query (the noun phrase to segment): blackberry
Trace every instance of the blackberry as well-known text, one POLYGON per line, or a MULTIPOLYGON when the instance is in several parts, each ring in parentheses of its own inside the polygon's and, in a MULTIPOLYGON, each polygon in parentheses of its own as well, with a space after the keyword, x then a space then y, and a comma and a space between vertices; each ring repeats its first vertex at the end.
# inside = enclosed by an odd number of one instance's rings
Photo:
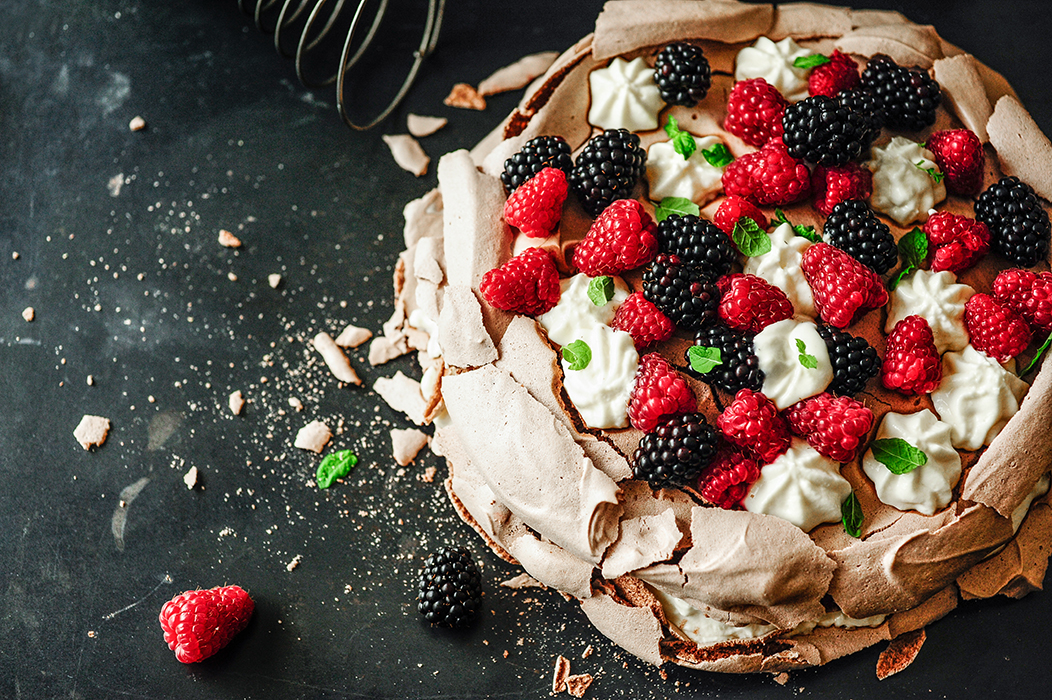
POLYGON ((974 205, 975 218, 987 225, 990 230, 992 248, 1018 267, 1032 267, 1049 256, 1050 230, 1050 220, 1032 188, 1015 177, 1004 177, 981 193, 974 205))
POLYGON ((898 256, 897 246, 888 226, 879 220, 865 200, 844 200, 834 206, 824 225, 823 236, 825 241, 849 254, 860 262, 882 275, 896 264, 898 256))
POLYGON ((870 141, 869 136, 870 127, 867 118, 862 114, 840 104, 836 99, 822 95, 816 95, 787 106, 782 121, 784 131, 783 140, 790 155, 806 161, 832 167, 841 166, 860 157, 870 141))
POLYGON ((878 103, 873 93, 867 89, 857 88, 851 90, 843 91, 836 96, 840 105, 861 114, 866 120, 869 129, 866 136, 865 149, 869 148, 874 140, 878 137, 885 124, 886 117, 883 109, 878 103))
POLYGON ((711 85, 711 70, 710 65, 701 48, 683 43, 675 43, 667 46, 658 54, 655 64, 655 80, 665 103, 691 107, 704 99, 711 85))
POLYGON ((818 326, 818 332, 825 342, 833 370, 833 379, 827 390, 838 395, 853 396, 863 390, 869 380, 879 375, 881 368, 881 360, 876 351, 864 338, 854 336, 823 324, 818 326))
POLYGON ((590 139, 585 145, 568 176, 568 183, 590 215, 596 216, 612 202, 618 199, 628 199, 632 197, 633 188, 645 170, 647 153, 640 145, 640 140, 638 136, 624 129, 608 129, 590 139))
POLYGON ((913 131, 920 131, 935 123, 936 111, 941 101, 941 93, 938 83, 925 71, 916 67, 912 69, 901 66, 885 54, 876 54, 868 62, 861 75, 861 86, 871 91, 885 113, 886 125, 892 128, 913 131))
POLYGON ((654 489, 669 485, 683 485, 695 479, 717 454, 717 434, 701 413, 689 413, 675 416, 661 422, 654 431, 644 435, 633 455, 633 478, 648 481, 654 489))
POLYGON ((468 549, 443 547, 427 558, 419 575, 418 596, 418 610, 429 623, 449 627, 462 627, 472 621, 481 606, 481 578, 480 573, 468 549))
POLYGON ((568 176, 573 167, 570 145, 560 136, 539 136, 528 141, 522 149, 506 160, 500 178, 506 190, 510 194, 522 184, 546 167, 552 167, 563 170, 568 176))
POLYGON ((753 350, 753 343, 751 337, 721 325, 700 329, 695 336, 694 345, 704 347, 714 347, 720 349, 722 363, 705 374, 698 373, 689 367, 689 354, 687 357, 688 373, 712 386, 733 395, 743 388, 760 391, 763 385, 765 376, 759 365, 759 361, 753 350))
POLYGON ((661 252, 677 256, 683 264, 703 270, 711 279, 717 279, 727 273, 737 258, 737 254, 728 236, 712 222, 693 215, 671 215, 657 225, 657 237, 661 252))
POLYGON ((642 285, 644 297, 655 305, 681 329, 696 329, 713 322, 716 318, 721 295, 716 285, 701 269, 691 267, 680 262, 675 256, 661 255, 643 271, 642 285))

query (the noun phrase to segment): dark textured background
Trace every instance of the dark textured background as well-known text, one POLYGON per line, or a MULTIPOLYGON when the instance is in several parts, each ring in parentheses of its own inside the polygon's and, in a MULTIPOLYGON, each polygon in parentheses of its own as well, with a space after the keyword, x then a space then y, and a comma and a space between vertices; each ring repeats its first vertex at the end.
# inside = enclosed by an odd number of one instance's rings
MULTIPOLYGON (((433 171, 419 180, 395 167, 379 135, 402 132, 407 111, 450 117, 449 127, 422 142, 431 156, 475 143, 513 107, 518 94, 496 96, 483 113, 447 109, 440 102, 454 81, 472 82, 529 52, 564 49, 589 30, 602 3, 450 1, 441 43, 403 107, 382 128, 366 133, 350 132, 335 114, 333 89, 308 91, 232 0, 165 3, 130 0, 11 0, 0 4, 0 591, 0 698, 539 698, 548 695, 553 657, 570 657, 573 671, 597 676, 588 697, 1047 698, 1052 595, 968 604, 929 629, 927 645, 909 671, 879 684, 873 677, 878 648, 793 677, 785 688, 764 677, 737 678, 668 669, 668 679, 600 638, 574 606, 547 592, 511 592, 496 585, 517 572, 492 556, 453 515, 438 486, 418 479, 426 466, 442 467, 430 454, 402 472, 392 462, 387 430, 408 425, 366 388, 338 388, 302 341, 321 329, 335 333, 351 322, 377 330, 391 312, 390 275, 400 243, 402 205, 435 185, 433 171), (238 582, 256 598, 258 614, 231 647, 199 666, 180 665, 162 641, 157 614, 163 602, 184 589, 238 582), (421 556, 440 543, 467 544, 483 564, 487 613, 463 635, 432 631, 418 621, 411 592, 421 556), (321 493, 309 483, 318 458, 290 447, 296 429, 317 416, 343 428, 331 447, 356 449, 362 461, 347 481, 321 493), (110 417, 114 427, 104 448, 87 454, 70 435, 84 412, 110 417), (242 417, 228 415, 225 397, 237 388, 250 400, 242 417), (238 252, 217 246, 218 228, 233 230, 246 243, 238 252), (181 480, 190 465, 201 470, 201 484, 191 493, 181 480), (126 125, 135 114, 146 118, 148 130, 132 134, 126 125), (286 278, 276 291, 265 282, 272 271, 286 278), (123 184, 116 197, 106 184, 119 173, 123 184), (37 308, 34 324, 20 319, 25 306, 37 308), (302 414, 288 406, 290 396, 304 401, 302 414), (298 554, 303 562, 291 573, 285 567, 298 554)), ((1005 73, 1046 132, 1052 129, 1052 47, 1047 2, 870 2, 902 11, 1005 73)), ((409 357, 375 370, 363 362, 364 349, 351 354, 367 386, 398 369, 419 372, 409 357)), ((392 48, 412 29, 415 5, 395 12, 381 46, 392 48)), ((398 80, 396 59, 371 66, 372 83, 398 80)))

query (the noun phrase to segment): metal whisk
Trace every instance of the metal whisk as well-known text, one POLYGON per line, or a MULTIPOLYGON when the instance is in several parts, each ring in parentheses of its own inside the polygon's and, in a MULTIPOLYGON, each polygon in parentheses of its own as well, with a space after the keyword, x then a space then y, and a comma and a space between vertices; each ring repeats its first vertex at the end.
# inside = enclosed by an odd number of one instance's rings
POLYGON ((366 130, 383 121, 400 103, 413 83, 424 60, 434 49, 438 39, 446 0, 429 0, 426 19, 420 43, 413 53, 413 63, 406 78, 393 98, 375 119, 363 124, 356 123, 349 114, 348 106, 353 98, 346 85, 351 70, 359 62, 374 39, 388 8, 389 0, 379 0, 366 34, 352 55, 355 37, 366 20, 366 7, 371 0, 256 0, 238 0, 238 6, 242 13, 253 17, 256 26, 261 32, 274 35, 275 48, 282 57, 294 59, 297 77, 308 88, 319 88, 335 83, 338 111, 346 124, 355 130, 366 130), (335 72, 316 78, 308 76, 307 55, 334 45, 342 38, 343 42, 339 63, 335 72), (337 30, 338 20, 354 9, 345 37, 337 30))

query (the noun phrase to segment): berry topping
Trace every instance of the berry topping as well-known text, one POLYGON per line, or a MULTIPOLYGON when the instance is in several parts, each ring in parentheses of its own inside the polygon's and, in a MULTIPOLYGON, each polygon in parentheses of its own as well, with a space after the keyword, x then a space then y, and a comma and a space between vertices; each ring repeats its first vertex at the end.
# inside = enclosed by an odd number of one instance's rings
POLYGON ((953 129, 933 132, 926 141, 926 148, 934 154, 934 159, 944 174, 946 187, 952 193, 974 198, 979 192, 982 184, 984 165, 984 153, 982 144, 977 135, 969 129, 953 129))
POLYGON ((545 168, 550 167, 556 168, 568 175, 573 167, 570 145, 560 136, 540 136, 527 141, 521 150, 506 160, 500 178, 506 190, 510 193, 545 168))
POLYGON ((657 225, 657 236, 660 252, 677 256, 683 264, 698 268, 714 279, 726 274, 737 259, 737 253, 729 237, 713 223, 693 215, 679 216, 672 214, 657 225))
MULTIPOLYGON (((719 351, 720 363, 703 373, 697 371, 690 365, 687 371, 693 376, 712 386, 734 395, 743 388, 759 391, 763 384, 765 376, 759 365, 759 360, 754 353, 752 338, 721 325, 700 329, 695 336, 694 346, 704 348, 713 348, 719 351)), ((690 364, 690 348, 686 352, 686 361, 690 364)))
POLYGON ((1045 331, 1052 331, 1052 272, 1035 273, 1020 269, 1009 269, 1001 272, 993 282, 993 297, 1021 316, 1035 328, 1045 331))
POLYGON ((906 395, 924 394, 929 393, 939 386, 942 376, 942 368, 939 354, 928 322, 921 316, 913 315, 903 319, 895 325, 888 337, 882 369, 882 382, 885 387, 906 395))
POLYGON ((689 413, 669 418, 659 424, 654 431, 644 435, 633 455, 633 478, 648 481, 654 489, 670 485, 684 485, 696 478, 699 474, 712 460, 716 453, 717 434, 700 413, 689 413))
POLYGON ((856 88, 841 92, 836 97, 841 106, 848 108, 861 115, 866 119, 868 127, 868 139, 867 148, 880 134, 885 124, 886 119, 884 111, 874 94, 869 90, 861 88, 856 88))
POLYGON ((874 271, 846 253, 826 243, 816 243, 805 250, 802 257, 801 267, 812 290, 817 310, 824 321, 840 329, 846 328, 860 312, 880 307, 887 303, 889 296, 880 278, 874 271))
POLYGON ((717 426, 727 440, 740 448, 747 454, 754 457, 762 464, 770 463, 787 450, 791 441, 788 425, 773 402, 763 394, 749 389, 741 389, 735 396, 734 400, 717 419, 717 426))
POLYGON ((871 141, 868 121, 865 116, 841 105, 836 99, 822 95, 816 95, 805 99, 786 108, 783 118, 783 141, 790 155, 801 160, 828 166, 840 166, 860 157, 871 141))
POLYGON ((465 548, 442 547, 427 557, 419 574, 418 587, 418 610, 430 624, 455 628, 465 626, 475 618, 482 601, 481 575, 469 551, 465 548))
POLYGON ((896 264, 898 257, 898 252, 895 241, 888 226, 879 219, 865 201, 857 199, 843 201, 835 205, 828 216, 823 229, 823 240, 847 253, 863 264, 880 274, 884 274, 896 264))
POLYGON ((187 591, 176 596, 162 607, 159 617, 165 641, 181 663, 196 663, 210 657, 225 646, 246 627, 254 611, 254 603, 247 593, 238 586, 230 585, 206 590, 187 591))
POLYGON ((622 199, 614 202, 604 210, 593 223, 584 239, 573 250, 573 263, 581 271, 592 277, 603 275, 617 275, 650 262, 657 253, 658 245, 655 235, 657 226, 638 200, 622 199))
POLYGON ((698 478, 696 488, 706 502, 728 510, 740 507, 751 486, 760 477, 760 467, 755 460, 737 451, 724 448, 720 450, 710 465, 704 469, 698 478))
POLYGON ((861 75, 861 86, 872 92, 878 104, 884 111, 887 127, 912 131, 920 131, 936 122, 936 110, 941 100, 941 93, 938 83, 924 70, 917 68, 910 69, 899 65, 887 55, 877 54, 870 59, 861 75))
POLYGON ((945 270, 959 272, 974 266, 990 249, 990 231, 984 223, 948 212, 940 211, 929 217, 922 228, 928 238, 931 257, 931 271, 936 272, 945 270))
POLYGON ((645 270, 641 278, 644 296, 650 301, 681 329, 697 329, 716 320, 720 295, 719 290, 707 275, 696 269, 680 263, 675 256, 661 255, 645 270))
POLYGON ((819 212, 828 217, 836 205, 847 200, 867 200, 872 193, 872 171, 852 161, 845 165, 836 167, 817 166, 812 173, 811 183, 814 206, 819 212))
POLYGON ((721 320, 730 328, 755 334, 771 324, 792 317, 794 312, 791 303, 783 290, 770 284, 763 278, 749 274, 734 274, 720 279, 717 285, 721 292, 721 299, 718 311, 721 320))
POLYGON ((834 397, 828 393, 823 393, 792 405, 787 411, 786 416, 793 433, 804 438, 817 452, 835 461, 843 463, 853 461, 865 446, 865 441, 874 423, 874 416, 871 410, 853 398, 845 396, 834 397))
POLYGON ((517 228, 526 236, 544 238, 550 235, 560 220, 563 206, 568 192, 566 176, 560 169, 547 167, 514 191, 505 202, 504 217, 508 224, 517 228))
POLYGON ((1015 265, 1022 267, 1031 267, 1049 256, 1050 224, 1049 216, 1040 203, 1033 189, 1015 177, 1004 177, 981 193, 975 204, 976 219, 986 224, 990 230, 992 247, 1015 265))
POLYGON ((596 216, 616 200, 631 198, 634 187, 645 171, 647 153, 640 145, 639 137, 625 129, 608 129, 590 139, 585 145, 568 177, 569 186, 577 195, 586 211, 592 216, 596 216))
POLYGON ((829 56, 830 62, 814 67, 808 78, 809 95, 822 95, 830 97, 834 97, 843 91, 855 88, 860 80, 859 68, 853 59, 837 50, 829 56))
POLYGON ((793 203, 807 197, 810 192, 810 171, 804 162, 791 157, 780 139, 772 139, 759 150, 737 159, 725 168, 722 180, 724 191, 729 195, 737 195, 760 205, 780 206, 793 203))
POLYGON ((667 46, 657 55, 654 68, 654 78, 663 99, 666 103, 691 107, 704 99, 711 85, 711 70, 710 65, 701 48, 686 43, 675 43, 667 46))
POLYGON ((782 136, 782 118, 788 103, 778 90, 761 77, 736 82, 728 96, 727 114, 724 124, 724 128, 750 145, 760 147, 773 137, 782 136))
POLYGON ((1025 320, 1010 308, 985 293, 977 293, 972 296, 965 305, 964 321, 973 346, 1001 363, 1005 362, 1023 352, 1031 341, 1031 331, 1025 320))
POLYGON ((637 351, 641 351, 652 344, 666 340, 671 336, 675 329, 674 323, 651 302, 647 300, 642 292, 632 292, 618 308, 610 325, 614 329, 628 332, 632 337, 637 351))
POLYGON ((649 353, 641 357, 628 407, 628 416, 632 426, 645 432, 652 432, 661 421, 675 415, 697 411, 697 402, 693 393, 682 376, 678 374, 671 364, 658 353, 649 353))
POLYGON ((833 379, 828 388, 829 392, 839 395, 853 396, 864 390, 868 381, 881 373, 881 360, 876 351, 864 338, 854 336, 826 325, 818 325, 818 332, 825 342, 833 371, 833 379))
POLYGON ((713 217, 713 222, 730 237, 735 225, 743 217, 749 218, 756 222, 761 229, 766 230, 768 226, 768 220, 762 211, 754 204, 748 200, 738 195, 730 195, 719 206, 713 217))
POLYGON ((497 268, 486 272, 479 287, 483 298, 493 307, 522 314, 536 316, 551 310, 558 302, 560 295, 560 281, 558 272, 551 254, 540 248, 531 248, 526 249, 497 268))

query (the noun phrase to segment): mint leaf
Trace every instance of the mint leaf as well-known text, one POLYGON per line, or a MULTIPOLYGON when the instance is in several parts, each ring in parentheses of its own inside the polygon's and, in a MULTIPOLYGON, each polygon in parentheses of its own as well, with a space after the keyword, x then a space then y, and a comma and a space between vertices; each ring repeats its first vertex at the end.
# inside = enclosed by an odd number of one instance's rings
POLYGON ((587 368, 592 358, 592 354, 589 346, 582 340, 579 339, 562 348, 562 354, 563 358, 568 364, 568 369, 574 371, 579 371, 587 368))
POLYGON ((748 217, 741 217, 732 230, 732 239, 739 251, 747 257, 755 257, 769 252, 772 248, 770 237, 754 220, 748 217))
POLYGON ((900 438, 887 438, 874 441, 870 446, 875 459, 886 466, 893 474, 899 475, 906 474, 927 463, 927 456, 923 451, 900 438))
POLYGON ((802 366, 808 369, 817 369, 818 365, 817 357, 806 352, 807 349, 804 341, 798 338, 795 343, 799 353, 799 361, 802 366))
POLYGON ((940 183, 945 176, 944 173, 940 172, 933 167, 927 168, 923 167, 924 161, 918 161, 914 166, 927 173, 936 184, 940 183))
POLYGON ((697 149, 697 144, 693 135, 689 132, 680 130, 677 121, 674 117, 670 116, 664 130, 671 140, 675 151, 681 155, 685 160, 691 157, 697 149))
POLYGON ((798 57, 794 60, 793 65, 794 67, 802 69, 809 69, 832 62, 830 58, 821 54, 813 54, 811 55, 798 57))
POLYGON ((718 168, 724 168, 735 160, 734 156, 730 152, 722 142, 718 142, 708 149, 703 149, 702 154, 706 161, 711 165, 718 168))
POLYGON ((1044 354, 1052 344, 1052 333, 1049 336, 1040 347, 1029 363, 1023 371, 1018 374, 1021 377, 1029 373, 1038 363, 1044 354))
POLYGON ((774 223, 781 224, 788 224, 793 228, 795 235, 802 237, 814 243, 822 242, 822 236, 818 234, 813 226, 809 226, 792 224, 781 209, 776 208, 775 211, 776 218, 774 223))
POLYGON ((700 210, 699 206, 687 198, 677 197, 667 197, 661 201, 655 211, 654 219, 659 223, 672 215, 680 216, 691 215, 700 216, 700 210))
POLYGON ((608 276, 600 276, 591 279, 587 291, 588 297, 595 306, 604 306, 613 298, 615 291, 615 286, 612 278, 608 276))
POLYGON ((862 529, 863 519, 863 515, 860 503, 855 493, 852 491, 842 504, 841 509, 843 526, 846 533, 855 538, 860 538, 862 529))
POLYGON ((916 227, 898 241, 897 246, 899 254, 903 261, 903 267, 889 285, 890 290, 896 289, 903 279, 915 270, 919 269, 927 260, 929 243, 927 236, 921 228, 916 227))
POLYGON ((700 346, 690 346, 687 351, 687 358, 692 370, 703 375, 708 373, 716 367, 723 364, 722 357, 722 353, 720 348, 700 346))
POLYGON ((318 467, 316 474, 316 481, 319 489, 327 489, 338 479, 346 477, 357 462, 357 456, 350 450, 343 450, 326 455, 318 467))

